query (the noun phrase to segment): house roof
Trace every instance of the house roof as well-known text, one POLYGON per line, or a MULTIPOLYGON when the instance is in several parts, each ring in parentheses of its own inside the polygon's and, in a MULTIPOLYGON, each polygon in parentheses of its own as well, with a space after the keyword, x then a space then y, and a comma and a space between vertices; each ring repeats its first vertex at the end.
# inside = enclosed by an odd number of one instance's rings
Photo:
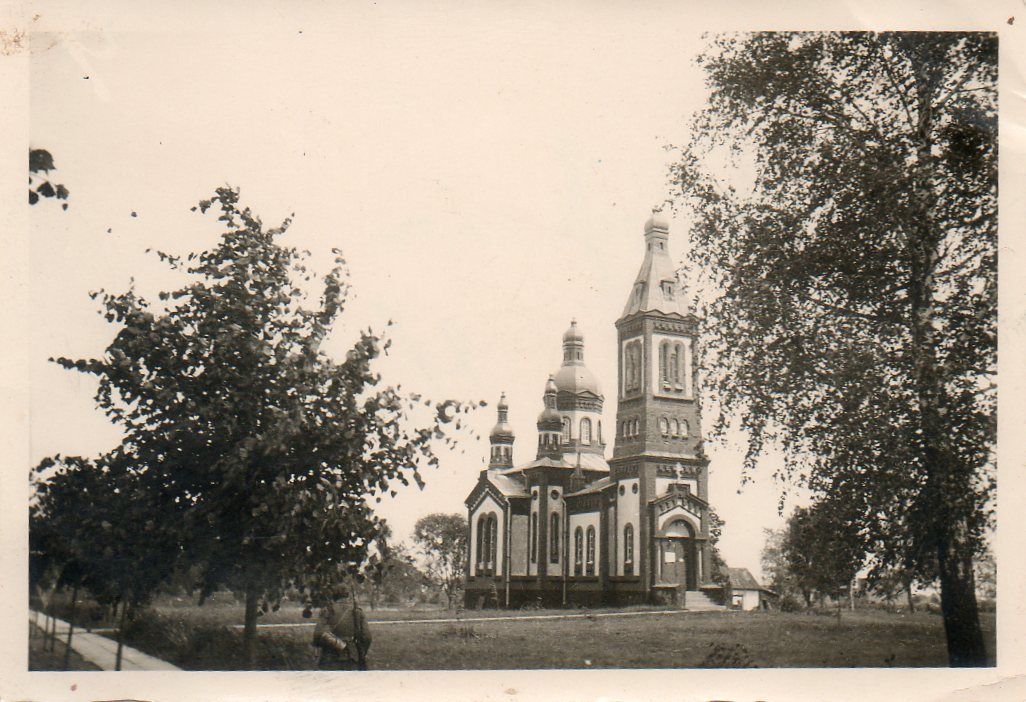
POLYGON ((756 590, 764 590, 769 591, 759 583, 747 568, 727 567, 727 574, 729 582, 732 589, 756 590))

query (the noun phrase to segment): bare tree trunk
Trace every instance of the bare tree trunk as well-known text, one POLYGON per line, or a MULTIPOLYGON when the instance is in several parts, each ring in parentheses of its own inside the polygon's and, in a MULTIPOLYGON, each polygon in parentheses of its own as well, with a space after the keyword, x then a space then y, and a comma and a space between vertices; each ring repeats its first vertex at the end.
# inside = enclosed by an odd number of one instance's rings
POLYGON ((259 597, 260 593, 255 586, 250 586, 246 591, 244 630, 243 648, 245 663, 248 669, 254 669, 256 662, 256 646, 259 597))
POLYGON ((70 656, 74 627, 74 623, 78 589, 77 583, 73 588, 71 605, 68 623, 69 627, 66 643, 66 647, 63 662, 63 667, 66 671, 70 664, 70 656))
POLYGON ((909 611, 911 613, 915 614, 915 607, 911 581, 906 584, 905 589, 909 611))
POLYGON ((120 622, 118 626, 116 660, 115 667, 116 672, 121 670, 123 648, 124 644, 124 633, 127 610, 128 610, 128 603, 126 601, 121 603, 121 611, 120 622))
POLYGON ((855 597, 854 593, 855 589, 855 579, 849 584, 848 592, 849 598, 850 611, 855 612, 855 597))

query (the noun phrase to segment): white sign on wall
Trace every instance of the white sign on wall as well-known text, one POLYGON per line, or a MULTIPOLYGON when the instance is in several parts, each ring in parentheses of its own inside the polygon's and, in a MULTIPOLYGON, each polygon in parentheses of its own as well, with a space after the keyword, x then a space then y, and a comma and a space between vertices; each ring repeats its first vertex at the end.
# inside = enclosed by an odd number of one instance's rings
POLYGON ((672 563, 676 562, 676 553, 672 551, 664 552, 664 563, 672 563))

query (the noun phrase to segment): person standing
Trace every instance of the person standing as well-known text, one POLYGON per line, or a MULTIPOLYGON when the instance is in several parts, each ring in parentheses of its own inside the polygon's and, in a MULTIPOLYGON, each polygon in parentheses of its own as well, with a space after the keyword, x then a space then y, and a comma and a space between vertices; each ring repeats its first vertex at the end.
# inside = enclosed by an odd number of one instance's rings
POLYGON ((331 597, 320 612, 313 636, 313 644, 319 649, 318 668, 322 670, 367 670, 367 655, 372 639, 369 627, 364 613, 357 603, 355 597, 350 597, 346 588, 340 587, 333 592, 331 597))

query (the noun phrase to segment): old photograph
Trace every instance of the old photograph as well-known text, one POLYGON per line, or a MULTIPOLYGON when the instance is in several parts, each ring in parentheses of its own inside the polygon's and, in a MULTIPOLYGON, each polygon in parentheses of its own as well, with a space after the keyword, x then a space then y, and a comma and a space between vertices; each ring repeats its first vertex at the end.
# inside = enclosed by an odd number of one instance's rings
POLYGON ((29 69, 27 260, 22 280, 33 307, 23 334, 28 404, 24 554, 14 566, 28 621, 18 625, 29 676, 73 671, 76 684, 102 672, 322 671, 356 683, 379 671, 677 670, 994 668, 1006 653, 998 644, 998 293, 999 57, 1016 23, 913 29, 900 24, 811 30, 685 22, 682 8, 461 9, 351 4, 286 6, 258 22, 201 3, 185 18, 149 16, 145 32, 87 24, 57 32, 38 17, 19 40, 29 69))

